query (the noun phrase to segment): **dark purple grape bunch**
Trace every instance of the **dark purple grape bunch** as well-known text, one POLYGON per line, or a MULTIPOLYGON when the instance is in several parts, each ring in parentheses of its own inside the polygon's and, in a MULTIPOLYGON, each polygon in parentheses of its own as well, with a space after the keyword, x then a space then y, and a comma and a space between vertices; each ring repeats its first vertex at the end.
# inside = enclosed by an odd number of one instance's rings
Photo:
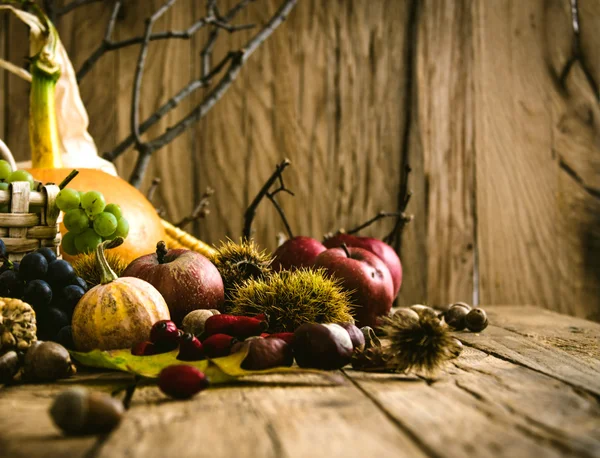
MULTIPOLYGON (((5 254, 0 276, 0 297, 8 297, 21 299, 31 305, 36 313, 38 336, 40 340, 56 341, 67 348, 73 348, 71 330, 71 319, 76 305, 87 290, 87 284, 83 279, 77 276, 70 263, 57 257, 54 251, 47 247, 43 247, 33 252, 28 254, 23 257, 20 263, 7 261, 5 254)), ((6 252, 5 244, 0 239, 0 257, 6 252)))

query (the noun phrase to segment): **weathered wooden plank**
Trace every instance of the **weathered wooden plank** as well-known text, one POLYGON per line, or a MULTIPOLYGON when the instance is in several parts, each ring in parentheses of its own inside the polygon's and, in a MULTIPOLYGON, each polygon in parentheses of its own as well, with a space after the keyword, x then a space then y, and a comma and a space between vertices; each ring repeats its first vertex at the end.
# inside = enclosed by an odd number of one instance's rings
MULTIPOLYGON (((109 436, 78 439, 61 437, 47 415, 47 410, 54 396, 67 385, 83 381, 79 378, 52 385, 30 385, 0 390, 0 408, 4 411, 10 408, 16 417, 3 415, 0 419, 0 449, 10 457, 75 456, 122 457, 178 456, 183 457, 253 457, 350 456, 417 457, 425 456, 406 434, 396 428, 373 403, 351 384, 339 386, 318 386, 313 378, 292 376, 298 385, 237 386, 211 389, 186 402, 169 401, 155 386, 137 389, 130 409, 118 429, 109 436)), ((93 388, 109 391, 122 381, 108 379, 99 386, 98 381, 82 382, 93 388)))
POLYGON ((599 396, 600 392, 600 358, 598 348, 598 336, 600 325, 582 320, 576 320, 562 315, 552 314, 540 314, 534 309, 505 307, 486 308, 491 325, 479 334, 467 332, 462 332, 455 334, 464 343, 485 352, 535 370, 599 396), (539 319, 543 324, 533 328, 535 339, 531 337, 527 322, 531 324, 539 319), (520 319, 524 319, 524 324, 520 324, 520 319), (560 333, 553 329, 563 329, 560 333), (581 329, 585 330, 582 335, 581 329))
POLYGON ((4 412, 0 417, 0 458, 23 458, 27 457, 44 458, 52 458, 60 456, 69 456, 74 458, 90 456, 88 454, 99 440, 98 436, 64 438, 53 424, 48 411, 54 397, 61 391, 74 384, 83 384, 97 390, 109 392, 114 388, 132 377, 113 373, 95 375, 80 376, 46 385, 29 384, 10 387, 0 387, 0 411, 4 412))
POLYGON ((540 26, 544 1, 521 2, 504 0, 493 4, 485 1, 475 2, 474 26, 475 82, 475 145, 476 151, 478 232, 481 284, 481 303, 520 303, 543 304, 550 308, 558 308, 558 273, 555 268, 555 260, 558 256, 555 229, 556 221, 560 218, 556 204, 556 163, 551 159, 552 143, 551 107, 549 103, 549 92, 554 88, 544 59, 543 32, 540 26))
POLYGON ((599 427, 600 406, 596 398, 547 376, 488 355, 475 349, 466 348, 460 357, 433 382, 427 383, 398 376, 347 371, 348 376, 403 428, 415 436, 431 456, 457 457, 470 456, 478 457, 547 456, 565 456, 592 457, 600 453, 599 427))
POLYGON ((422 2, 419 14, 416 61, 417 128, 424 159, 424 173, 428 181, 426 214, 416 216, 427 219, 427 242, 428 250, 427 293, 426 302, 436 304, 443 304, 461 300, 471 302, 473 298, 474 238, 474 166, 475 154, 474 147, 473 114, 474 102, 472 93, 473 79, 473 55, 472 51, 473 31, 472 1, 451 2, 437 1, 422 2))

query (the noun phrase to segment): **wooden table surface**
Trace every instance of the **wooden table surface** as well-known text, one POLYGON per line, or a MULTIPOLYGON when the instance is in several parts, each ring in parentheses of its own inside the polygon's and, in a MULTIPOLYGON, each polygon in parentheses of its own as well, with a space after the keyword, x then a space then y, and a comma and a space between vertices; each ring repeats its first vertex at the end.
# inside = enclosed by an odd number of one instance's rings
POLYGON ((305 376, 272 376, 268 384, 254 382, 240 385, 212 388, 187 401, 168 400, 156 387, 146 387, 136 391, 131 408, 118 428, 111 435, 66 438, 54 427, 47 413, 53 397, 67 386, 82 384, 94 389, 109 391, 128 380, 128 374, 90 373, 49 385, 25 385, 0 388, 0 457, 67 457, 71 458, 170 457, 176 458, 199 457, 342 457, 346 458, 399 457, 499 457, 600 457, 600 324, 561 315, 530 307, 486 307, 492 324, 480 334, 457 332, 466 349, 433 381, 409 375, 375 374, 344 370, 339 373, 342 384, 333 385, 305 376))

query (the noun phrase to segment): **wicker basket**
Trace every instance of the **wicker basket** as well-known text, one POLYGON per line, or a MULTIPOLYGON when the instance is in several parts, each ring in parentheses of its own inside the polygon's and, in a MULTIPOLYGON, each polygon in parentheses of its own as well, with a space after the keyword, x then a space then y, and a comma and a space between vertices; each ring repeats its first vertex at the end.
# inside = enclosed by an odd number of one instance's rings
POLYGON ((60 211, 56 204, 56 196, 60 190, 58 186, 53 184, 45 185, 36 181, 36 191, 30 191, 30 182, 15 182, 9 185, 8 191, 0 190, 0 206, 8 205, 9 213, 0 213, 0 237, 6 245, 8 256, 11 261, 20 261, 24 255, 41 247, 51 247, 59 256, 60 235, 58 222, 60 211))

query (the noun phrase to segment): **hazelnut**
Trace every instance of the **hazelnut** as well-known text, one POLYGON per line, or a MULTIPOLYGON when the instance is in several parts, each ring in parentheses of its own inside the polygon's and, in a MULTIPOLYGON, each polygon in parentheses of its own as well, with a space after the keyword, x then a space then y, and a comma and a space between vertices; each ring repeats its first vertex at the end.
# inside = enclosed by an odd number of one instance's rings
POLYGON ((480 308, 476 308, 469 311, 465 318, 466 322, 466 327, 470 330, 474 332, 479 332, 485 329, 488 325, 488 321, 486 312, 480 308))
POLYGON ((412 320, 416 323, 418 323, 419 319, 419 313, 411 307, 412 308, 400 308, 395 311, 394 315, 397 314, 401 314, 405 316, 407 318, 412 320))
POLYGON ((191 312, 186 315, 182 322, 182 329, 186 332, 191 334, 197 336, 201 335, 204 331, 205 323, 208 318, 216 314, 219 314, 219 312, 215 310, 198 309, 191 312))
POLYGON ((444 315, 444 319, 447 324, 455 330, 463 330, 466 326, 466 317, 470 310, 459 304, 454 304, 444 315))

